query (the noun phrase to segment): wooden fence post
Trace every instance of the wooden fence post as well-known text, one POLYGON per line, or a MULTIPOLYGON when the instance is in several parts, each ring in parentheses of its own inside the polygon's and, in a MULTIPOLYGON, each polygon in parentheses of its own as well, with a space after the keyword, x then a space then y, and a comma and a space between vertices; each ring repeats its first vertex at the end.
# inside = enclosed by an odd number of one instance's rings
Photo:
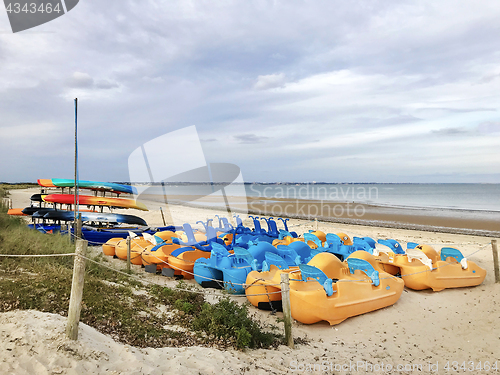
POLYGON ((85 260, 79 255, 85 256, 87 248, 87 241, 79 239, 76 239, 76 245, 72 284, 68 314, 68 319, 66 329, 66 333, 69 338, 76 341, 78 337, 78 329, 81 307, 84 284, 85 264, 85 260))
POLYGON ((500 279, 499 260, 497 244, 497 240, 493 238, 491 242, 492 246, 493 257, 494 269, 495 279, 495 283, 500 283, 500 279))
POLYGON ((72 242, 73 244, 74 238, 74 233, 76 233, 75 230, 74 221, 71 225, 69 221, 68 224, 68 237, 70 245, 72 242), (73 236, 71 230, 73 227, 73 236))
POLYGON ((164 213, 163 212, 162 207, 160 207, 161 216, 162 216, 163 225, 166 226, 166 222, 164 217, 164 213))
POLYGON ((293 349, 294 345, 292 331, 292 325, 291 310, 290 301, 289 278, 289 274, 285 272, 281 272, 281 283, 282 305, 284 318, 285 338, 288 346, 293 349))
POLYGON ((2 202, 1 204, 8 209, 12 209, 12 199, 10 198, 4 197, 6 198, 2 198, 2 202))
POLYGON ((82 237, 82 217, 81 213, 79 213, 77 219, 77 231, 76 236, 77 239, 81 239, 82 237))
POLYGON ((131 240, 130 236, 128 236, 126 241, 127 245, 127 272, 130 273, 131 269, 130 261, 131 259, 131 240))

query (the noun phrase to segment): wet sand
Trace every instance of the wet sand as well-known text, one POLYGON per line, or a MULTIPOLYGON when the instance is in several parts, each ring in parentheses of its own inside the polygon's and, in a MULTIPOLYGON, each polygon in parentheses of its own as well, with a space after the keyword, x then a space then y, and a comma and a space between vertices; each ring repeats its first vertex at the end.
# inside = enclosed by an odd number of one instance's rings
MULTIPOLYGON (((393 228, 412 229, 437 232, 480 235, 481 236, 500 237, 500 212, 479 211, 452 209, 394 207, 371 205, 360 203, 278 198, 234 197, 226 197, 232 210, 257 215, 312 220, 316 219, 327 222, 393 228)), ((219 210, 224 208, 225 203, 222 197, 181 196, 168 196, 168 204, 173 205, 185 204, 193 206, 219 210)), ((153 202, 164 202, 163 197, 146 195, 140 198, 153 202)))

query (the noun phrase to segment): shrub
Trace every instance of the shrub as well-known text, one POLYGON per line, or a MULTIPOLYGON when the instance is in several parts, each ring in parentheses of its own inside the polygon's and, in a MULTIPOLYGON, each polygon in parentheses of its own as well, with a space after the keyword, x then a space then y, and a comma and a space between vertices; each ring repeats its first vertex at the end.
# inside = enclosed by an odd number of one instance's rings
POLYGON ((194 319, 192 323, 192 328, 196 330, 205 332, 209 337, 213 336, 220 339, 235 341, 237 347, 240 349, 247 347, 254 348, 267 348, 278 341, 278 336, 272 333, 264 332, 260 324, 249 316, 247 305, 241 305, 226 297, 221 299, 215 304, 204 303, 201 312, 194 319))

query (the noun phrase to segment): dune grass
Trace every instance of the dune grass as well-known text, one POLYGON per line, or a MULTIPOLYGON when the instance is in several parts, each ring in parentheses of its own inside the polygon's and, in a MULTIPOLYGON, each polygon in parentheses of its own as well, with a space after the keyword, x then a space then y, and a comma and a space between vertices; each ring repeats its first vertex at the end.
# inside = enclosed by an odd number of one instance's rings
MULTIPOLYGON (((80 320, 102 332, 111 335, 115 340, 139 347, 155 347, 191 345, 243 348, 267 348, 282 343, 283 337, 263 328, 260 323, 249 315, 247 307, 225 298, 212 305, 206 302, 203 294, 197 293, 183 282, 179 285, 184 291, 140 282, 133 278, 113 271, 91 262, 87 262, 81 316, 80 320), (171 328, 179 326, 185 328, 179 331, 171 328)), ((67 316, 72 276, 73 256, 59 257, 23 258, 0 257, 0 312, 21 309, 33 309, 67 316)), ((65 254, 74 252, 74 247, 65 236, 44 234, 28 228, 22 218, 7 216, 5 207, 0 206, 0 254, 65 254)), ((93 261, 111 265, 103 255, 89 256, 93 261)), ((0 198, 8 193, 0 187, 0 198)))
MULTIPOLYGON (((25 189, 30 188, 39 187, 39 185, 35 183, 7 183, 3 182, 5 183, 0 183, 0 190, 3 190, 8 192, 8 190, 17 189, 25 189)), ((1 198, 1 194, 0 192, 0 196, 1 198)))

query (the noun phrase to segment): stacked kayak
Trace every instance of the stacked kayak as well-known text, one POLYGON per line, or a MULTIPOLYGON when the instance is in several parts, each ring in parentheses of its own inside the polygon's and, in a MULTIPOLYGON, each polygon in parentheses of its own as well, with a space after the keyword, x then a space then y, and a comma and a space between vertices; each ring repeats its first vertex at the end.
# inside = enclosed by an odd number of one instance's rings
MULTIPOLYGON (((133 194, 137 194, 137 190, 132 186, 108 182, 101 182, 82 180, 78 180, 78 185, 80 189, 88 189, 96 191, 107 191, 119 194, 122 193, 133 194)), ((74 180, 68 179, 59 179, 38 179, 37 181, 40 186, 44 187, 55 188, 55 187, 60 188, 71 188, 75 186, 74 180)))
MULTIPOLYGON (((77 195, 77 204, 86 205, 90 209, 79 209, 83 225, 82 230, 82 237, 92 245, 105 243, 112 238, 127 238, 129 231, 138 234, 153 234, 159 231, 175 230, 175 226, 169 226, 157 228, 148 227, 146 221, 138 216, 103 212, 103 207, 114 208, 127 208, 148 211, 147 207, 143 204, 132 199, 128 199, 104 196, 107 193, 122 194, 131 194, 136 193, 136 189, 131 186, 114 183, 79 180, 78 184, 79 188, 92 190, 96 195, 77 195), (97 196, 99 192, 103 192, 102 196, 97 196)), ((72 209, 75 202, 75 194, 45 193, 47 189, 43 189, 41 194, 32 194, 31 199, 31 206, 21 209, 9 210, 10 215, 30 215, 33 221, 29 226, 45 233, 52 233, 61 231, 61 223, 74 221, 75 213, 72 209)), ((52 189, 59 188, 64 193, 64 189, 74 187, 74 180, 68 179, 39 179, 38 182, 41 187, 52 189)))
MULTIPOLYGON (((80 212, 82 221, 85 222, 104 222, 116 224, 120 223, 124 224, 148 226, 145 220, 139 217, 133 215, 119 214, 110 213, 88 212, 83 211, 80 212)), ((74 211, 56 210, 52 210, 43 214, 43 218, 52 220, 69 221, 73 221, 75 215, 74 211)))
POLYGON ((13 208, 8 210, 7 214, 13 216, 28 216, 27 214, 23 213, 23 209, 21 208, 13 208))
MULTIPOLYGON (((118 198, 102 197, 82 195, 78 195, 77 200, 77 204, 91 206, 102 206, 122 208, 130 208, 148 211, 147 207, 143 204, 134 200, 128 199, 118 198)), ((47 202, 70 205, 74 204, 75 200, 75 196, 72 194, 50 194, 48 195, 42 195, 43 202, 47 202)))

